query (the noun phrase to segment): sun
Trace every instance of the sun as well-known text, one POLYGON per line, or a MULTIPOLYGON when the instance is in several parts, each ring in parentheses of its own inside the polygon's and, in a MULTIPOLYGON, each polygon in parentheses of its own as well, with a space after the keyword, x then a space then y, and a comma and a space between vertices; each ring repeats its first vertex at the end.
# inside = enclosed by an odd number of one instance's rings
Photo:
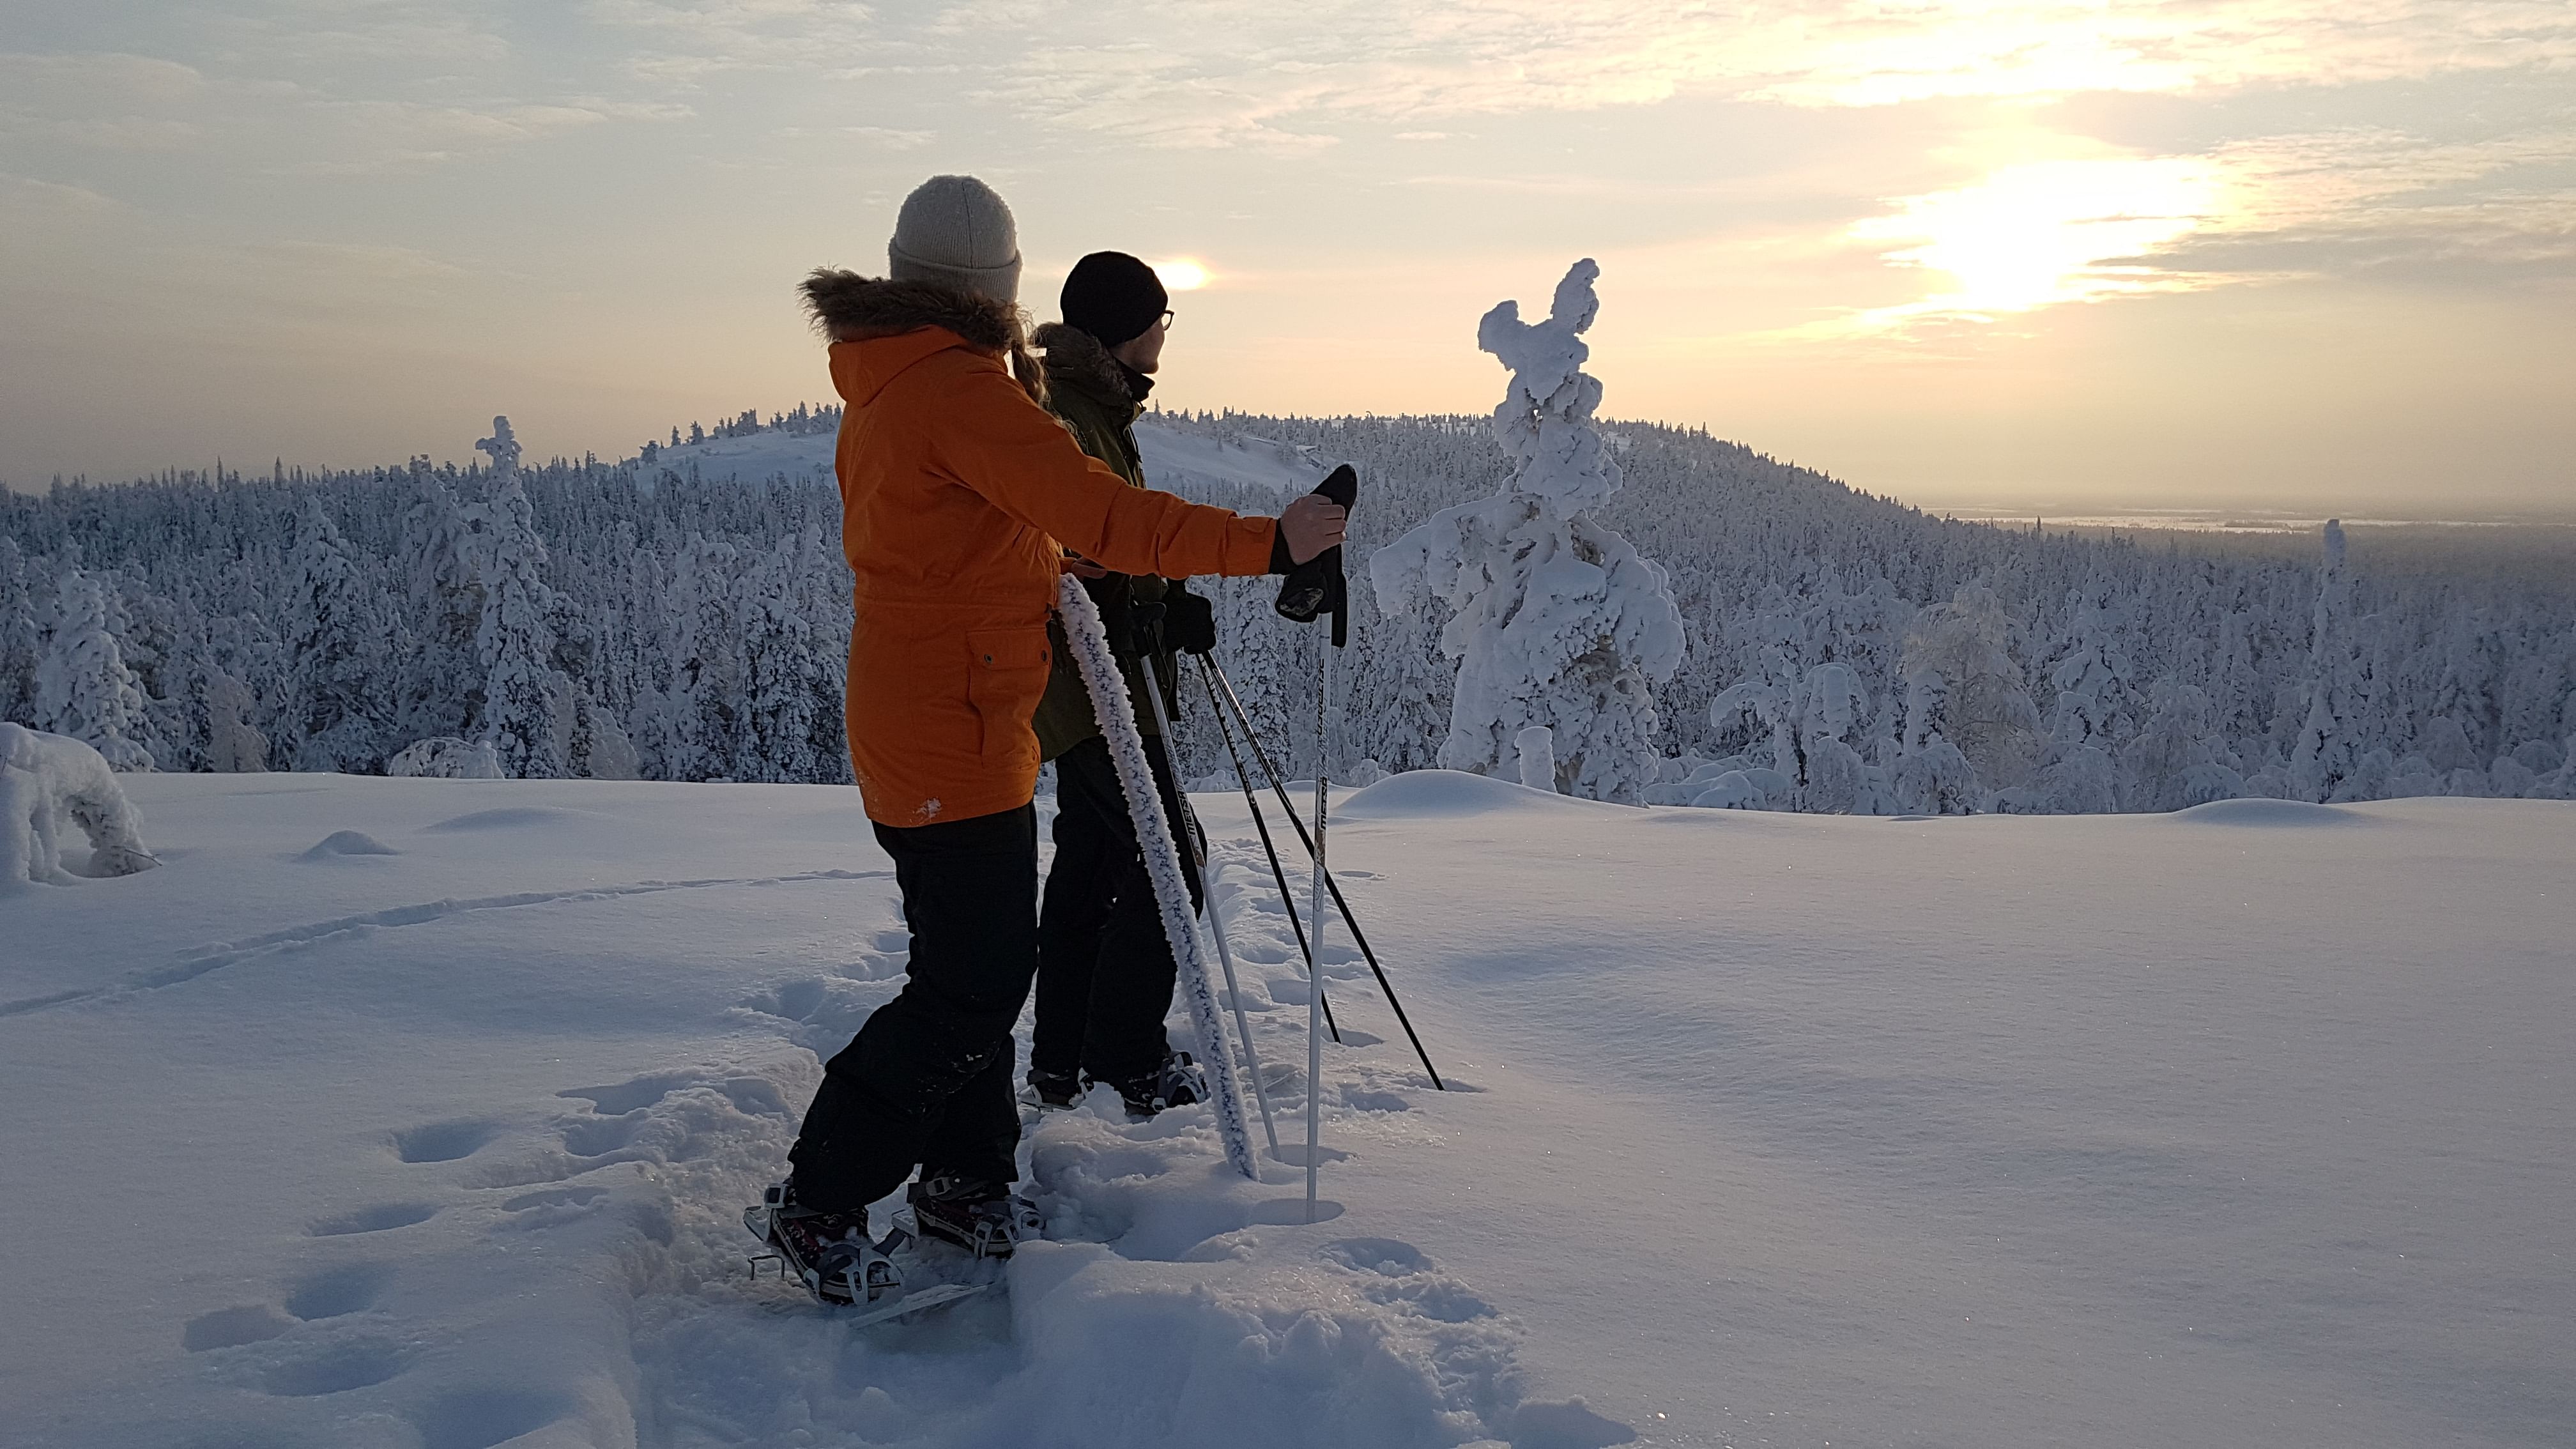
POLYGON ((2220 187, 2208 164, 2195 158, 2100 158, 2023 164, 1996 171, 1970 187, 1904 198, 1893 213, 1856 224, 1850 234, 1861 241, 1907 243, 1882 254, 1888 262, 1948 273, 1957 286, 1908 309, 1981 314, 2006 313, 2169 287, 2163 275, 2136 260, 2203 227, 2217 206, 2220 187))
POLYGON ((1207 286, 1211 279, 1211 272, 1202 262, 1189 258, 1177 258, 1153 264, 1153 269, 1167 290, 1174 292, 1195 291, 1207 286))

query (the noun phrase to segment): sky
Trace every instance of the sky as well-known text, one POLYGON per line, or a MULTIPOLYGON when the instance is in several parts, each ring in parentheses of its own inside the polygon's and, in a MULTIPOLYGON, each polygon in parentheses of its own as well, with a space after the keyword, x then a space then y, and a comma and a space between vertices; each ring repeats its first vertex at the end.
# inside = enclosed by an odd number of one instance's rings
POLYGON ((830 398, 823 358, 792 289, 817 264, 880 272, 896 205, 926 175, 963 170, 994 184, 1018 215, 1029 311, 1048 320, 1064 270, 1088 250, 1127 250, 1205 284, 1180 293, 1158 398, 1170 406, 1306 413, 1486 412, 1505 377, 1474 345, 1476 318, 1506 297, 1539 311, 1569 263, 1598 258, 1602 312, 1590 335, 1607 416, 1688 424, 1925 507, 2275 507, 2426 516, 2576 509, 2576 6, 2565 0, 1839 0, 1644 4, 1613 0, 1079 0, 860 5, 814 0, 0 0, 0 483, 191 468, 464 459, 500 412, 537 454, 622 456, 675 425, 830 398))

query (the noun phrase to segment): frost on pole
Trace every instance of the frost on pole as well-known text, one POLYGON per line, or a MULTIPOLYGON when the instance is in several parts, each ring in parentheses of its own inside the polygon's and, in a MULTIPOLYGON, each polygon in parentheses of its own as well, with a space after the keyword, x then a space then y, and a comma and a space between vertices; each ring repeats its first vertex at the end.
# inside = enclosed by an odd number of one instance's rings
POLYGON ((1596 262, 1577 261, 1557 287, 1548 319, 1526 324, 1513 301, 1498 304, 1479 322, 1478 343, 1512 371, 1507 395, 1495 413, 1495 434, 1519 466, 1502 493, 1444 510, 1371 555, 1369 573, 1382 611, 1401 616, 1434 599, 1454 611, 1440 638, 1443 655, 1460 660, 1442 766, 1516 779, 1521 732, 1545 726, 1553 739, 1555 789, 1590 798, 1635 803, 1654 775, 1656 718, 1650 686, 1670 680, 1683 659, 1683 630, 1666 571, 1590 515, 1623 481, 1594 419, 1602 385, 1580 369, 1590 354, 1581 337, 1598 311, 1596 262))

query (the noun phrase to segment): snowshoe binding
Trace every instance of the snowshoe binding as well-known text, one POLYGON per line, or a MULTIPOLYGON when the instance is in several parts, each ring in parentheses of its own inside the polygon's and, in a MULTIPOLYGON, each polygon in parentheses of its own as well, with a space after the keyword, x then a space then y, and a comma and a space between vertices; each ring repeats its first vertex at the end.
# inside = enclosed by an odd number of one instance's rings
POLYGON ((1002 1184, 945 1175, 918 1180, 908 1188, 908 1203, 919 1231, 926 1236, 941 1238, 966 1250, 979 1259, 1008 1257, 1020 1243, 1043 1238, 1043 1221, 1034 1205, 1002 1184))
POLYGON ((1204 1071, 1187 1052, 1176 1051, 1169 1054, 1157 1070, 1115 1084, 1130 1116, 1138 1120, 1151 1119, 1165 1109, 1205 1101, 1209 1089, 1204 1071))
POLYGON ((765 1190, 762 1203, 743 1210, 746 1229, 770 1247, 784 1274, 793 1273, 818 1300, 833 1307, 873 1302, 902 1287, 902 1274, 889 1256, 906 1241, 899 1229, 882 1242, 869 1238, 867 1210, 820 1212, 796 1205, 790 1181, 782 1181, 765 1190))

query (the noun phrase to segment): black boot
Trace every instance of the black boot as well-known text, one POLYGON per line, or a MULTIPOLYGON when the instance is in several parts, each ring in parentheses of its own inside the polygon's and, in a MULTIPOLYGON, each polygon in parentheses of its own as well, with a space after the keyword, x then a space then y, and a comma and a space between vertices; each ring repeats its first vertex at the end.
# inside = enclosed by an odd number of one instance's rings
POLYGON ((1078 1071, 1054 1072, 1033 1068, 1028 1073, 1026 1099, 1041 1109, 1068 1109, 1076 1105, 1085 1090, 1085 1085, 1078 1071))
POLYGON ((1132 1118, 1149 1119, 1165 1109, 1199 1102, 1207 1098, 1208 1088, 1204 1072, 1187 1052, 1176 1051, 1169 1054, 1156 1071, 1115 1084, 1132 1118))

